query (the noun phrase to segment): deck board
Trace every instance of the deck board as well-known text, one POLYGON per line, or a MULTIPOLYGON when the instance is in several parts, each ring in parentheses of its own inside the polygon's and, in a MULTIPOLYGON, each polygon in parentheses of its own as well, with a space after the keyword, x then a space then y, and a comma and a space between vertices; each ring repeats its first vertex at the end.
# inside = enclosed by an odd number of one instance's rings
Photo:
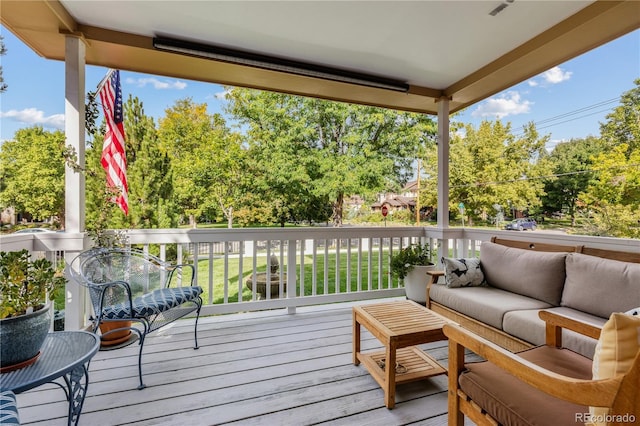
MULTIPOLYGON (((319 307, 299 308, 296 314, 290 315, 284 310, 201 318, 199 329, 199 350, 193 350, 193 320, 183 320, 150 336, 145 344, 143 359, 144 378, 147 388, 137 391, 137 345, 111 351, 101 351, 92 360, 90 368, 90 385, 80 421, 80 425, 253 425, 404 425, 408 424, 436 426, 446 424, 447 397, 445 376, 399 385, 396 394, 396 407, 392 410, 385 409, 383 392, 363 367, 352 365, 352 304, 336 304, 319 307)), ((65 425, 67 405, 62 390, 52 384, 17 395, 22 425, 65 425)), ((447 344, 441 341, 419 346, 446 366, 447 344)), ((362 351, 381 349, 381 344, 363 327, 362 334, 362 351)))

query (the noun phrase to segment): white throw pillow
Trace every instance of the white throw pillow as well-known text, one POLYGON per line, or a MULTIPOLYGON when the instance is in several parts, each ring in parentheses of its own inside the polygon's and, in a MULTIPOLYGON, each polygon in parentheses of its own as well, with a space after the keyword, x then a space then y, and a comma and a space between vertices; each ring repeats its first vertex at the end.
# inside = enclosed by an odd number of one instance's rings
POLYGON ((629 310, 630 311, 625 312, 625 314, 630 315, 636 316, 640 316, 640 307, 629 310))
POLYGON ((474 286, 482 286, 485 282, 484 275, 480 266, 480 258, 462 258, 458 259, 450 258, 442 258, 442 262, 445 270, 445 278, 447 287, 452 288, 474 286))

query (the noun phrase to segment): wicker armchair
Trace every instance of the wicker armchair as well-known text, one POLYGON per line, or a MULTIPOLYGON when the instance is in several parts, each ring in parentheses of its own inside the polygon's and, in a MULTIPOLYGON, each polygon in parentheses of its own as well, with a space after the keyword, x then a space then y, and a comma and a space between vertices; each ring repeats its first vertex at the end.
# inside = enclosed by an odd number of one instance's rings
POLYGON ((193 265, 171 265, 154 256, 138 250, 113 248, 95 248, 82 253, 73 260, 68 271, 78 283, 87 287, 93 307, 94 315, 91 319, 93 324, 93 331, 97 332, 101 324, 127 321, 131 321, 131 326, 118 328, 103 332, 102 336, 128 329, 137 334, 139 341, 138 369, 140 382, 138 389, 144 389, 141 364, 143 347, 146 335, 166 325, 195 311, 196 315, 194 330, 194 349, 198 349, 197 334, 198 320, 202 303, 202 288, 193 284, 195 273, 193 265))
POLYGON ((514 354, 479 336, 453 323, 444 325, 443 330, 449 341, 449 393, 448 397, 449 425, 462 426, 466 415, 477 425, 564 425, 591 424, 590 407, 604 407, 610 413, 596 424, 616 425, 633 424, 640 419, 640 394, 637 387, 640 382, 640 349, 636 352, 628 370, 612 378, 596 380, 592 379, 592 360, 561 347, 561 329, 566 328, 597 339, 601 332, 600 328, 549 312, 541 311, 540 316, 547 324, 546 345, 514 354), (479 363, 465 363, 465 348, 487 360, 479 363))

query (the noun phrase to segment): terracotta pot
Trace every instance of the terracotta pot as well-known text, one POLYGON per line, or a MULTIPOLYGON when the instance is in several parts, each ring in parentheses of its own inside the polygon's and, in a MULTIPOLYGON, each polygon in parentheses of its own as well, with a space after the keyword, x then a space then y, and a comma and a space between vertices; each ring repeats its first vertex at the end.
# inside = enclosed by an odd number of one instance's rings
POLYGON ((124 327, 131 327, 131 321, 110 321, 101 323, 99 327, 102 335, 101 338, 101 347, 108 347, 122 343, 128 340, 131 334, 131 330, 124 327), (112 330, 116 330, 121 328, 125 328, 121 330, 111 332, 112 330))

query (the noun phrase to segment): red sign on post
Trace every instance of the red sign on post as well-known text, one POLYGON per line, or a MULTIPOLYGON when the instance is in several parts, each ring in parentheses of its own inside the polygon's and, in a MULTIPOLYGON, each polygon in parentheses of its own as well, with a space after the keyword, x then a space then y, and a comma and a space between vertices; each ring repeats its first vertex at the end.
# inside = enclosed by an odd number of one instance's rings
POLYGON ((387 205, 383 205, 381 208, 381 212, 384 218, 385 217, 388 215, 388 209, 387 205))

